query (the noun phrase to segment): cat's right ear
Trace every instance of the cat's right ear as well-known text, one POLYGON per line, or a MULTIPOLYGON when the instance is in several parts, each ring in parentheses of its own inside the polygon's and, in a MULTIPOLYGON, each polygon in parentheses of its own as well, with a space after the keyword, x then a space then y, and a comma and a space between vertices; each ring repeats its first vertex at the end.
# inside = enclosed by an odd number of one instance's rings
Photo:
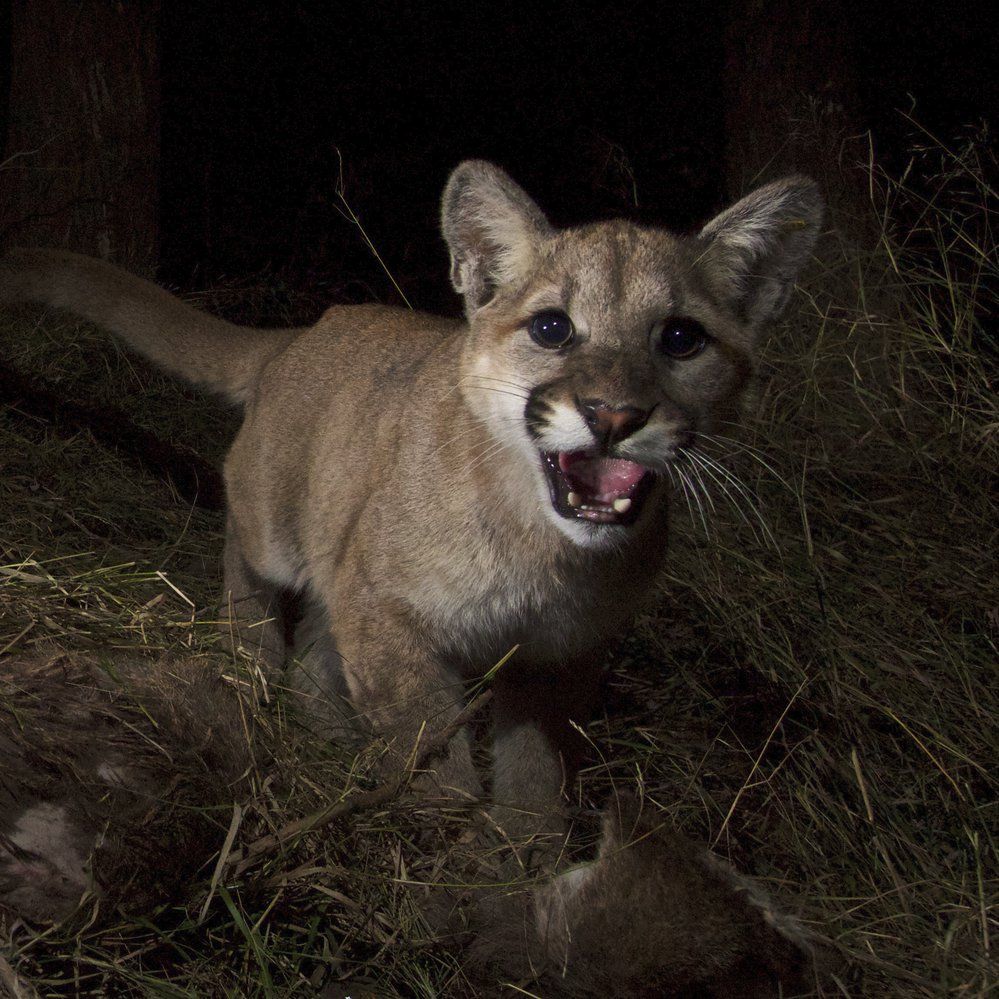
POLYGON ((536 204, 503 170, 486 161, 470 160, 462 163, 451 173, 442 198, 441 227, 451 255, 450 275, 453 286, 465 299, 466 313, 469 317, 491 299, 499 287, 517 283, 529 277, 537 263, 539 245, 553 233, 552 227, 536 204))
POLYGON ((823 201, 817 185, 806 176, 791 176, 759 188, 722 213, 704 227, 699 236, 703 249, 701 258, 730 307, 754 331, 774 321, 785 306, 797 277, 815 246, 823 216, 823 201))

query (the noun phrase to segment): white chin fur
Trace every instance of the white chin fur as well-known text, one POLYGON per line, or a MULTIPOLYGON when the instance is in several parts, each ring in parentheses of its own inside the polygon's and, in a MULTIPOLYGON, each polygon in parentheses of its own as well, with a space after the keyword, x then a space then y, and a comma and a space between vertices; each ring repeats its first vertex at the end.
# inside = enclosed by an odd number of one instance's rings
POLYGON ((594 524, 584 520, 563 518, 548 503, 548 513, 562 534, 581 547, 596 549, 615 548, 623 542, 631 528, 617 524, 594 524))

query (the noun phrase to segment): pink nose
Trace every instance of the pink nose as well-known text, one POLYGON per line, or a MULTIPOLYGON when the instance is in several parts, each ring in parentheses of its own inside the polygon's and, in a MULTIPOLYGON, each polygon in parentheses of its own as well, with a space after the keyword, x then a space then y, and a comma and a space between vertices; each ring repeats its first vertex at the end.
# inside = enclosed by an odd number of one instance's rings
POLYGON ((577 405, 591 431, 603 447, 609 447, 631 435, 645 425, 652 411, 633 406, 624 406, 612 407, 599 400, 579 400, 577 405))

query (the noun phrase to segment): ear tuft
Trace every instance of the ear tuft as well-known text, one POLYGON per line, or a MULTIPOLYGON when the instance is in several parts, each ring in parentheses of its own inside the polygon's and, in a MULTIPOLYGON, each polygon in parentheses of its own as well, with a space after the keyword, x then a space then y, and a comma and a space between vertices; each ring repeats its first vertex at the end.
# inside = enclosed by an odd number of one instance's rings
POLYGON ((451 280, 456 290, 465 297, 466 312, 469 316, 491 299, 497 288, 516 283, 526 277, 535 263, 540 243, 553 233, 550 224, 532 199, 499 168, 485 161, 470 160, 462 163, 452 172, 442 197, 442 231, 451 254, 451 280))
POLYGON ((702 259, 727 302, 750 328, 756 329, 776 319, 785 306, 797 277, 814 248, 823 216, 823 201, 817 185, 809 178, 798 175, 779 180, 756 190, 716 217, 702 229, 698 240, 705 246, 702 259))

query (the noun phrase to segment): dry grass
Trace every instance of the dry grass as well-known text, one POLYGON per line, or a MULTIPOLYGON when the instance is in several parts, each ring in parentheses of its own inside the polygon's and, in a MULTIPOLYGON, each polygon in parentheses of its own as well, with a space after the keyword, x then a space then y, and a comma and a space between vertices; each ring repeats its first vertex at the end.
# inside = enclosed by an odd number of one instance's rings
MULTIPOLYGON (((706 449, 725 470, 701 468, 704 489, 679 500, 669 573, 661 592, 615 657, 608 711, 590 728, 595 763, 579 783, 580 836, 611 785, 636 785, 679 825, 763 880, 854 959, 830 995, 986 996, 996 981, 989 958, 995 899, 996 676, 999 597, 995 560, 997 437, 994 325, 997 308, 996 204, 984 145, 971 141, 953 153, 933 146, 918 158, 919 186, 879 180, 880 240, 864 253, 827 242, 820 272, 799 299, 797 314, 773 339, 751 430, 734 443, 721 436, 706 449)), ((220 517, 185 508, 171 491, 80 431, 69 437, 13 409, 0 418, 0 653, 53 639, 66 646, 205 651, 257 697, 276 763, 246 807, 247 829, 268 830, 320 807, 363 779, 363 762, 307 736, 247 664, 228 655, 212 624, 221 530, 220 517)), ((43 995, 256 996, 312 995, 320 982, 368 982, 372 995, 462 994, 459 960, 429 935, 408 882, 433 876, 426 843, 431 817, 403 805, 364 812, 269 859, 252 877, 223 879, 202 923, 194 905, 96 924, 89 909, 57 928, 13 927, 6 958, 43 995)), ((3 350, 14 366, 62 379, 68 393, 128 405, 137 421, 215 460, 235 426, 231 416, 134 363, 93 331, 27 311, 3 329, 3 350)))

